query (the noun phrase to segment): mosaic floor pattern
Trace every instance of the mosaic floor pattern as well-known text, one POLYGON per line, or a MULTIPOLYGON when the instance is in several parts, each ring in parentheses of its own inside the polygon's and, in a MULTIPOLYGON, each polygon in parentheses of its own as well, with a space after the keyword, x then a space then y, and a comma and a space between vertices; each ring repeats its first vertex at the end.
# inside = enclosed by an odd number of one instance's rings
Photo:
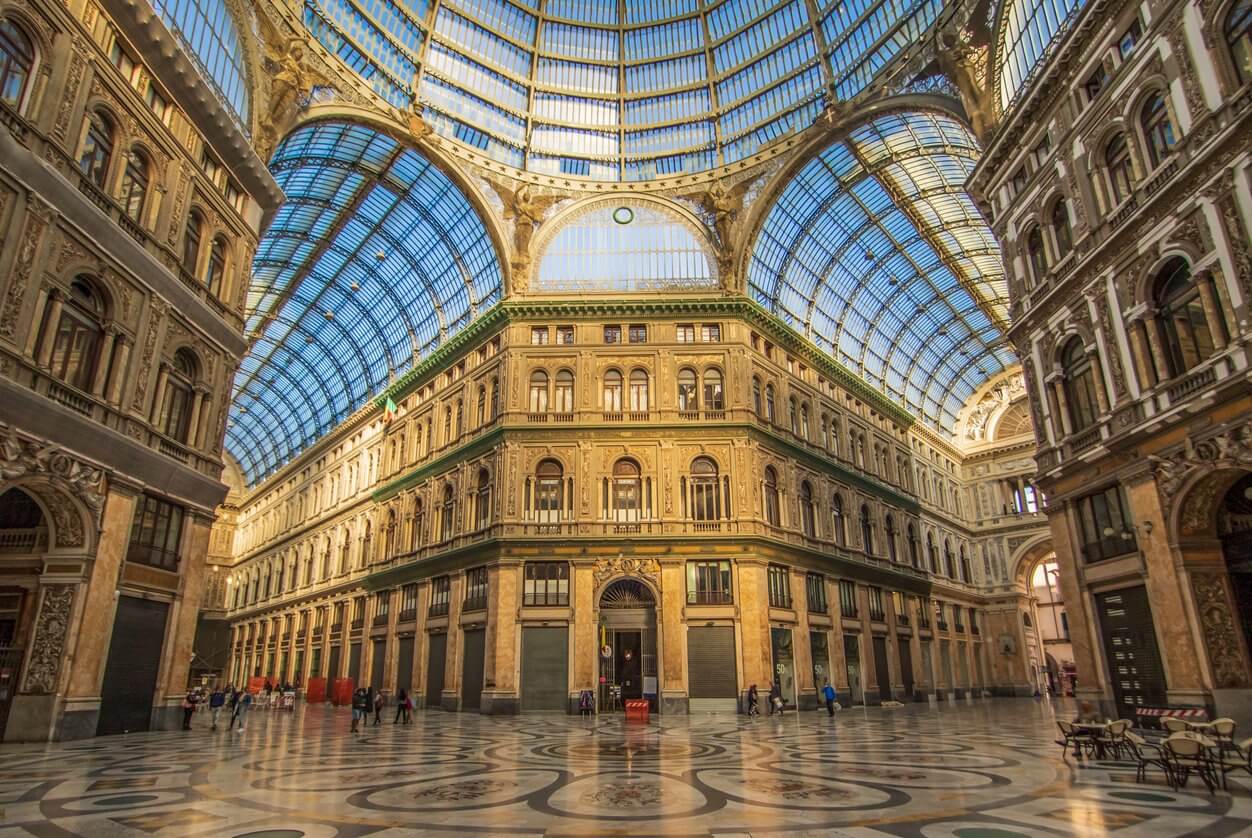
POLYGON ((1070 708, 1026 699, 841 711, 833 723, 822 712, 753 719, 731 716, 656 717, 646 726, 624 724, 620 717, 527 716, 503 719, 466 714, 417 713, 412 726, 381 725, 352 735, 346 711, 302 707, 294 713, 253 712, 245 733, 209 732, 204 718, 193 731, 140 734, 49 746, 0 745, 0 836, 202 836, 209 838, 315 838, 416 835, 583 836, 744 836, 748 835, 923 836, 930 838, 1011 838, 1024 835, 1223 836, 1252 833, 1252 778, 1232 775, 1231 790, 1210 795, 1196 779, 1182 792, 1171 791, 1158 773, 1139 785, 1129 763, 1063 761, 1055 739, 1054 711, 1068 716, 1070 708))

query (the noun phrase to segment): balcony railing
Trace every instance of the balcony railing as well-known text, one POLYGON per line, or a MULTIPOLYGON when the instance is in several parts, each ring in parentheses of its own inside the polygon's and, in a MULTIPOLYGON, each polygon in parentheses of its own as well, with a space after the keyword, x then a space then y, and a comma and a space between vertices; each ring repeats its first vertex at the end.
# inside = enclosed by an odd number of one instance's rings
POLYGON ((433 617, 446 616, 449 612, 449 602, 434 602, 429 606, 428 616, 433 617))
POLYGON ((373 622, 374 627, 386 625, 388 621, 388 614, 384 612, 375 615, 373 622))
POLYGON ((85 416, 91 416, 93 403, 91 398, 57 382, 52 382, 49 387, 49 396, 52 400, 85 416))
POLYGON ((1167 392, 1171 405, 1183 400, 1189 395, 1216 382, 1216 373, 1214 368, 1210 366, 1188 375, 1168 386, 1167 392))
POLYGON ((1074 434, 1070 440, 1070 447, 1073 452, 1077 453, 1087 449, 1093 446, 1101 440, 1101 429, 1098 424, 1092 427, 1074 434))
POLYGON ((896 619, 897 625, 904 627, 908 627, 910 624, 910 620, 908 616, 901 614, 897 614, 896 619))
POLYGON ((482 596, 478 596, 471 599, 465 599, 462 610, 468 612, 473 611, 486 610, 487 598, 485 594, 482 596))
POLYGON ((947 631, 949 628, 949 624, 943 620, 937 621, 937 626, 938 630, 943 631, 947 631))
POLYGON ((46 528, 33 528, 29 529, 14 529, 0 530, 0 552, 7 553, 25 553, 42 552, 46 545, 47 533, 46 528))

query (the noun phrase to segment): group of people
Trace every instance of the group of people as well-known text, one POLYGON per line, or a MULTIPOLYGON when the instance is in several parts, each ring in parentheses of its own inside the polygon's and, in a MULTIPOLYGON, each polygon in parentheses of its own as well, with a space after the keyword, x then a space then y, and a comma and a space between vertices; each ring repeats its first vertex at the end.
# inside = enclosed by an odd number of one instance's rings
POLYGON ((192 730, 192 719, 198 707, 206 701, 212 719, 211 729, 217 731, 219 718, 224 710, 229 710, 229 722, 227 730, 235 729, 236 723, 240 732, 244 730, 247 712, 253 701, 252 695, 246 690, 241 690, 228 685, 224 686, 218 685, 206 697, 199 687, 189 690, 182 703, 183 715, 182 730, 192 730))
MULTIPOLYGON (((352 699, 352 715, 351 732, 358 732, 363 723, 368 725, 369 715, 372 709, 374 727, 382 724, 382 712, 385 702, 382 692, 374 689, 361 687, 355 690, 352 699)), ((397 697, 394 724, 410 724, 412 720, 413 700, 402 687, 397 697)))
MULTIPOLYGON (((767 699, 770 716, 784 713, 785 704, 780 685, 775 682, 771 684, 767 699)), ((834 718, 837 694, 832 684, 827 679, 820 693, 825 704, 829 717, 834 718)), ((747 715, 751 717, 760 715, 758 687, 754 682, 749 689, 747 699, 747 715)))

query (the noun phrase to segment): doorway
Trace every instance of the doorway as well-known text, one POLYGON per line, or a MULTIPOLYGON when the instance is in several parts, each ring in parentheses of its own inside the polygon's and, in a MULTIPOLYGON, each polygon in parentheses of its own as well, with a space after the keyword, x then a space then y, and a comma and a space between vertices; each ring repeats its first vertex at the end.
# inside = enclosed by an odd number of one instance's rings
POLYGON ((850 695, 852 704, 864 704, 864 697, 862 692, 859 635, 855 634, 845 634, 843 638, 845 663, 850 695))
POLYGON ((773 676, 775 685, 779 688, 784 704, 789 707, 796 706, 796 685, 794 661, 792 646, 792 633, 790 629, 780 628, 771 628, 771 640, 774 668, 773 676))
POLYGON ((597 654, 600 674, 600 707, 605 710, 621 709, 625 700, 647 699, 652 711, 658 711, 659 690, 656 654, 656 623, 655 600, 650 590, 638 580, 622 579, 608 586, 601 596, 599 604, 600 647, 597 654))
POLYGON ((1245 648, 1252 651, 1252 473, 1238 480, 1227 492, 1218 513, 1218 532, 1221 542, 1237 616, 1245 641, 1245 648))

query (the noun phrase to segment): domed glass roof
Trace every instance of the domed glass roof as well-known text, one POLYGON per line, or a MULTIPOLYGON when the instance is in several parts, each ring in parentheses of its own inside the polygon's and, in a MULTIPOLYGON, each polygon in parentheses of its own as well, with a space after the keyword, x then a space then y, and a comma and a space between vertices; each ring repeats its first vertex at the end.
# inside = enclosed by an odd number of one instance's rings
POLYGON ((637 181, 700 171, 742 160, 778 138, 807 127, 821 110, 825 90, 850 100, 904 47, 916 41, 943 8, 939 0, 501 0, 304 0, 304 21, 311 34, 368 82, 378 94, 396 107, 418 106, 435 130, 517 169, 610 181, 637 181))

